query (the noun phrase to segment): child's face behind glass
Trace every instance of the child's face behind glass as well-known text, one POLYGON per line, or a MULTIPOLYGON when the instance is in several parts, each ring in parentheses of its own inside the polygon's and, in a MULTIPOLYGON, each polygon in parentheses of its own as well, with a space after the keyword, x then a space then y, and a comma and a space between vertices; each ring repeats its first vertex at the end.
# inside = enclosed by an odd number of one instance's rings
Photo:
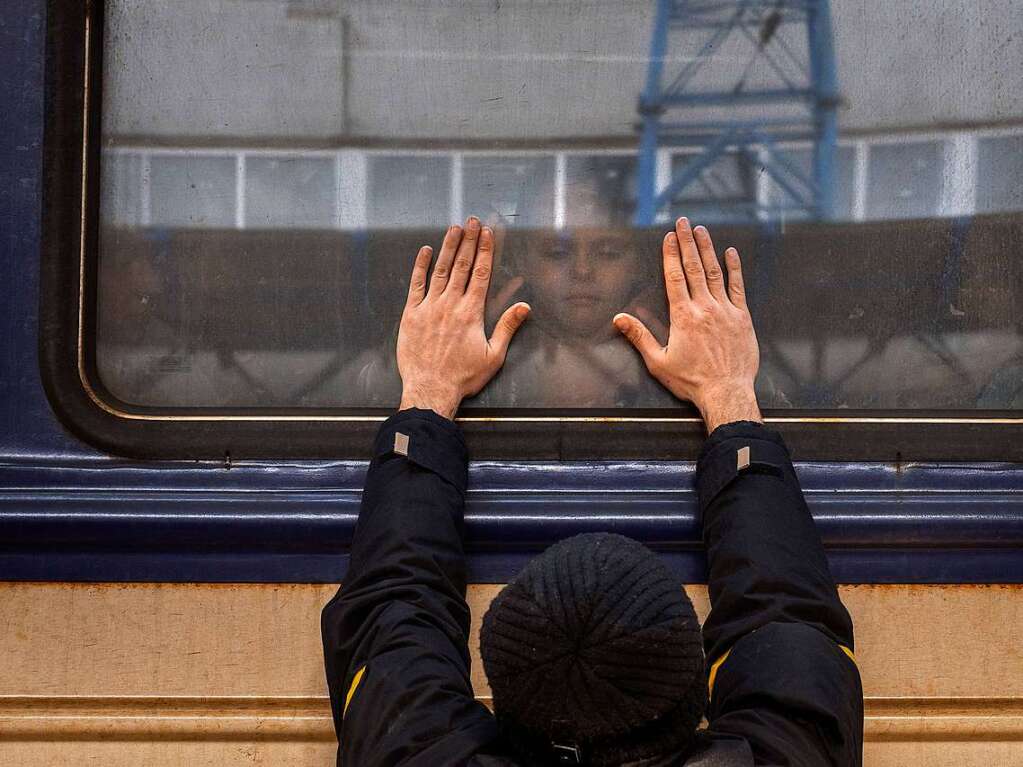
POLYGON ((605 228, 586 228, 571 230, 546 232, 530 239, 527 282, 531 285, 537 312, 556 334, 582 338, 593 338, 613 334, 612 317, 623 308, 634 290, 636 270, 635 255, 627 230, 613 230, 605 228))

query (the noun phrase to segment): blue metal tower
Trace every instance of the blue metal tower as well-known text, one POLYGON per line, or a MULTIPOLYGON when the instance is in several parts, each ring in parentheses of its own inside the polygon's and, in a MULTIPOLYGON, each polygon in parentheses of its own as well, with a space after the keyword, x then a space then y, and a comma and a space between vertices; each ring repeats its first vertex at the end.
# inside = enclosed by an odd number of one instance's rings
POLYGON ((833 172, 839 102, 829 0, 657 0, 646 86, 639 102, 641 126, 635 223, 642 226, 653 224, 659 216, 671 217, 682 202, 687 210, 699 210, 706 220, 766 222, 787 214, 804 218, 829 219, 833 210, 833 172), (658 149, 678 148, 670 165, 658 171, 658 149), (766 174, 768 183, 758 189, 759 174, 766 174))

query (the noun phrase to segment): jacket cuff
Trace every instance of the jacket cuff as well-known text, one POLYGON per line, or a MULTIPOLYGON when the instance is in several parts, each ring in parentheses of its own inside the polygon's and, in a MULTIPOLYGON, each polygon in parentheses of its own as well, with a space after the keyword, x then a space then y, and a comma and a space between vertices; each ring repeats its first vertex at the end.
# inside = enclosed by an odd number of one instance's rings
POLYGON ((392 455, 404 456, 408 461, 435 473, 458 489, 461 494, 465 495, 468 478, 468 452, 460 427, 452 421, 430 410, 415 408, 409 408, 390 416, 381 426, 375 439, 373 453, 375 461, 381 461, 392 455))
POLYGON ((787 472, 792 472, 791 458, 780 434, 760 423, 749 421, 738 421, 718 426, 703 446, 698 459, 696 475, 696 482, 701 513, 705 511, 714 498, 742 472, 750 470, 772 472, 783 479, 787 472))

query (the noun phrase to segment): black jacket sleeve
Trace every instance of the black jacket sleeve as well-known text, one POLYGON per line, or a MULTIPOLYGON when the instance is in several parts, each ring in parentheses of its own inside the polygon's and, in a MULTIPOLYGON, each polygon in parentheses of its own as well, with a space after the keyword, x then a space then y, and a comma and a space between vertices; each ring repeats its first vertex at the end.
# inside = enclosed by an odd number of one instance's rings
POLYGON ((756 423, 738 422, 716 428, 702 450, 697 467, 697 483, 709 569, 711 612, 703 628, 711 687, 708 717, 711 733, 742 736, 750 743, 757 765, 861 765, 862 759, 863 700, 859 674, 853 659, 853 630, 850 616, 841 603, 820 540, 783 441, 776 432, 756 423))
POLYGON ((467 475, 467 451, 458 425, 430 411, 410 408, 391 417, 379 429, 367 478, 345 583, 322 611, 321 626, 327 679, 339 748, 338 763, 362 767, 408 765, 461 765, 497 737, 496 725, 487 709, 475 700, 469 677, 469 611, 465 599, 466 575, 461 536, 467 475))

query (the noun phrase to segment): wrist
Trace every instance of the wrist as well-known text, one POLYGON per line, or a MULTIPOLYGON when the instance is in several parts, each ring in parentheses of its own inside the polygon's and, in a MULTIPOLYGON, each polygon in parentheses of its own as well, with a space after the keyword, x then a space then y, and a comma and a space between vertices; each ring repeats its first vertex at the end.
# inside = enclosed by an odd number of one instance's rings
POLYGON ((448 419, 453 420, 461 401, 461 397, 454 393, 437 391, 414 386, 404 387, 398 410, 404 410, 414 408, 431 410, 448 419))
POLYGON ((719 426, 738 421, 748 421, 763 423, 763 418, 758 405, 756 395, 751 385, 738 385, 731 387, 725 387, 710 394, 698 405, 709 435, 719 426))

